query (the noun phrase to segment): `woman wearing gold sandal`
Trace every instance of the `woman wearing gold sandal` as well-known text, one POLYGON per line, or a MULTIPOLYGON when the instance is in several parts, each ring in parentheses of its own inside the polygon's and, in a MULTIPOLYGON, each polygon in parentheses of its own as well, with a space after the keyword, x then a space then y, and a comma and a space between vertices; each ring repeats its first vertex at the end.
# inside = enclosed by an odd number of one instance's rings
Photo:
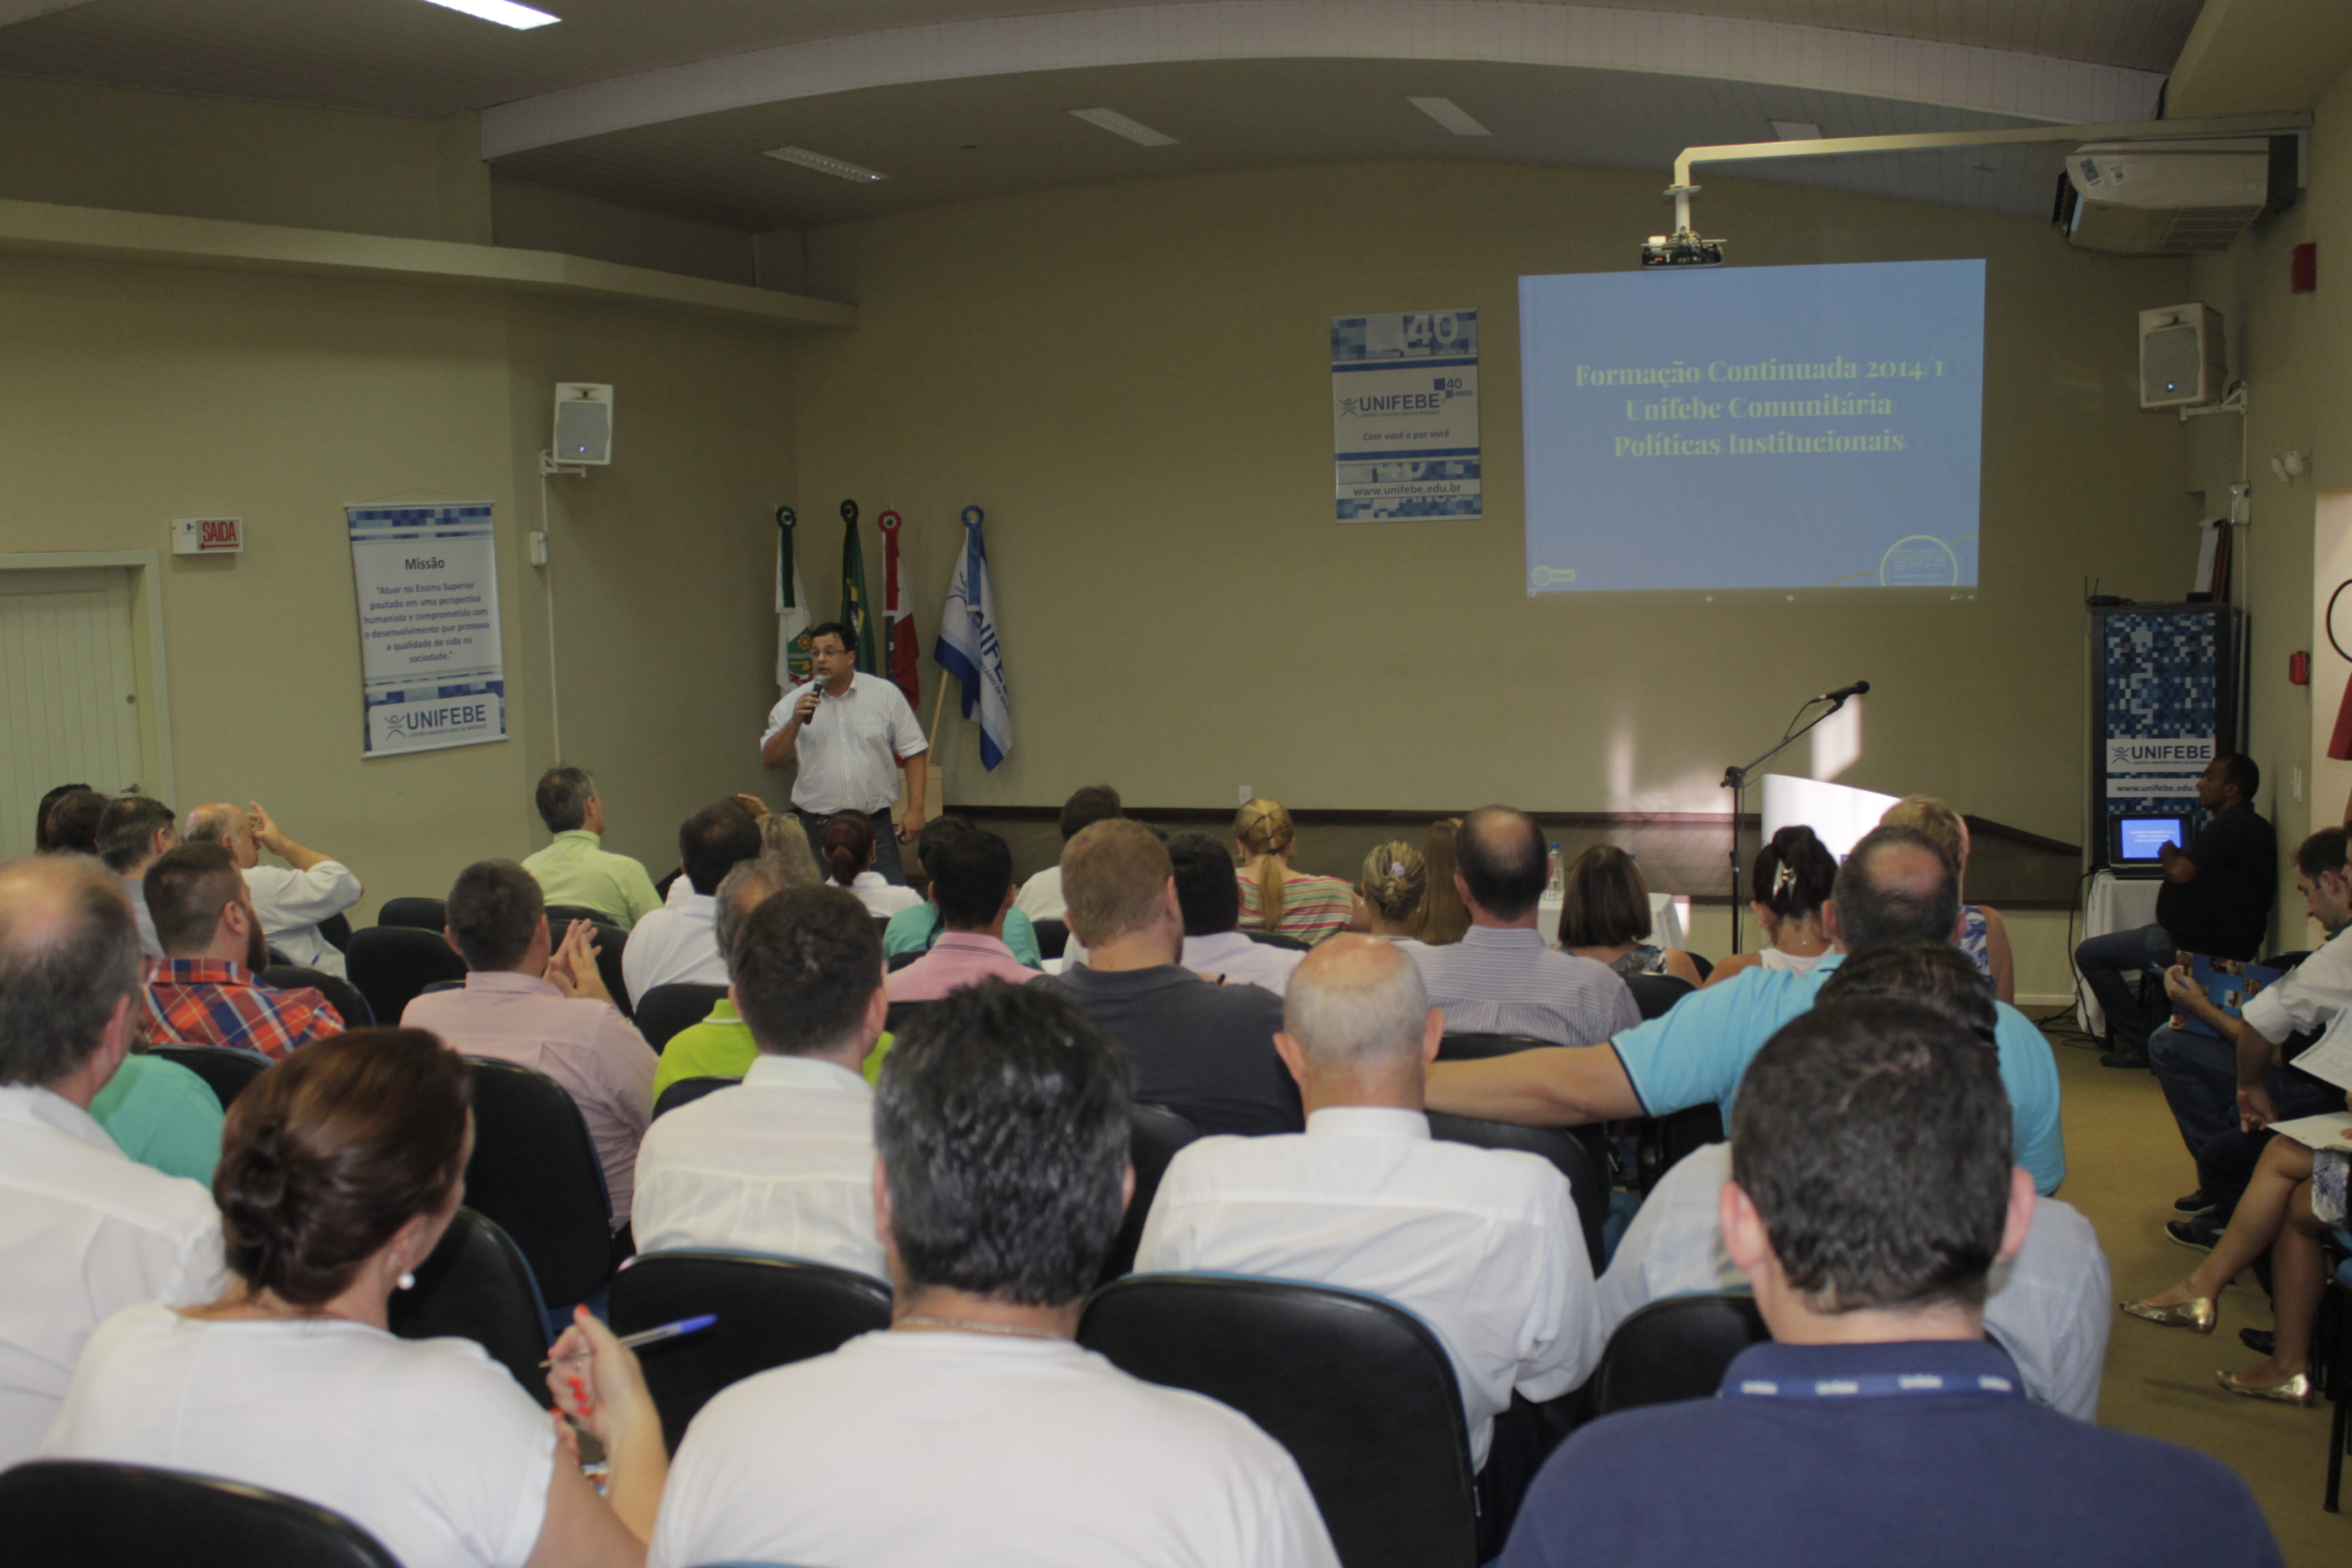
POLYGON ((2232 1394, 2306 1406, 2317 1402, 2308 1363, 2314 1324, 2324 1285, 2321 1238, 2327 1227, 2345 1224, 2347 1155, 2343 1150, 2316 1151, 2286 1136, 2272 1138, 2226 1228, 2204 1262, 2182 1281, 2145 1300, 2120 1303, 2123 1312, 2153 1323, 2210 1335, 2217 1323, 2217 1299, 2221 1289, 2267 1248, 2272 1256, 2275 1339, 2270 1359, 2241 1373, 2216 1372, 2221 1386, 2232 1394))

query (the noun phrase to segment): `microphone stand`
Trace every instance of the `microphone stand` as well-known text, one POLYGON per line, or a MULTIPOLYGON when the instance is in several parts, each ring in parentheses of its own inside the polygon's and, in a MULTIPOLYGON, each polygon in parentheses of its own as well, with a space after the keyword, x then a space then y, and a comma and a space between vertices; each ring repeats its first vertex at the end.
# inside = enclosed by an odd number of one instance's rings
POLYGON ((1746 765, 1727 767, 1720 785, 1734 791, 1730 853, 1732 918, 1731 952, 1738 955, 1741 950, 1741 867, 1739 839, 1744 811, 1744 791, 1756 770, 1825 719, 1843 709, 1847 699, 1842 695, 1809 720, 1805 720, 1806 711, 1825 700, 1816 697, 1801 705, 1780 741, 1746 765))

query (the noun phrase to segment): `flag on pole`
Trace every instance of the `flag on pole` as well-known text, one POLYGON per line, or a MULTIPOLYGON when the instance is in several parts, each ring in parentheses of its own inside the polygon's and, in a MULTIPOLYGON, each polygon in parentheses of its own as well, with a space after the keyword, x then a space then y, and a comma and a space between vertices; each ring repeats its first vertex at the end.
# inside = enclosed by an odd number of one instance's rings
POLYGON ((836 620, 853 629, 856 642, 855 668, 861 673, 880 674, 882 667, 866 582, 858 525, 859 510, 854 500, 844 500, 839 510, 845 528, 842 562, 841 609, 836 620))
POLYGON ((884 665, 889 679, 900 689, 911 709, 919 706, 919 640, 901 587, 899 533, 903 519, 894 510, 885 510, 877 520, 883 536, 885 555, 885 618, 882 640, 884 665))
POLYGON ((779 533, 775 597, 779 626, 777 679, 780 689, 788 690, 813 679, 813 666, 808 632, 812 623, 807 607, 807 595, 800 577, 793 545, 796 515, 790 506, 779 506, 775 514, 779 533))
POLYGON ((980 712, 982 758, 986 768, 992 771, 1013 748, 1008 694, 997 635, 982 531, 984 514, 978 506, 966 506, 961 517, 966 531, 965 546, 950 588, 934 651, 935 660, 959 681, 961 712, 970 721, 977 702, 980 712))

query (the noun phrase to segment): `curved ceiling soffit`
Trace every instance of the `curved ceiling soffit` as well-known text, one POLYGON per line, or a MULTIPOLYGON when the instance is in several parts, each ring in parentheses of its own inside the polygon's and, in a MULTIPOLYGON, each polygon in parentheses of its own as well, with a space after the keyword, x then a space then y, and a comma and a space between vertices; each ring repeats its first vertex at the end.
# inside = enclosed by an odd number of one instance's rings
POLYGON ((489 108, 481 114, 482 156, 493 158, 625 130, 747 107, 886 86, 1066 69, 1227 59, 1314 58, 1428 59, 1599 68, 1806 88, 2058 122, 2136 121, 2154 114, 2162 75, 2042 56, 1806 26, 1512 0, 1203 0, 908 27, 780 47, 616 78, 489 108))

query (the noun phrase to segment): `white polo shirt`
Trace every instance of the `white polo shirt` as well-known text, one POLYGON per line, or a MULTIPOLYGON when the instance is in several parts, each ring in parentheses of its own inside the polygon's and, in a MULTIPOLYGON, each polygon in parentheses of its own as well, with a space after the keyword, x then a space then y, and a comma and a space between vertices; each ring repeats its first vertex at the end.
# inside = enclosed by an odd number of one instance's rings
POLYGON ((1135 1270, 1223 1272, 1312 1282, 1382 1296, 1421 1318, 1446 1346, 1465 1404, 1475 1465, 1484 1465, 1495 1417, 1507 1408, 1515 1387, 1538 1402, 1575 1388, 1596 1361, 1602 1342, 1581 1226, 1566 1178, 1540 1156, 1433 1140, 1423 1113, 1392 1108, 1350 1107, 1315 1110, 1303 1134, 1205 1138, 1180 1151, 1165 1173, 1140 1240, 1135 1270))
MULTIPOLYGON (((2031 1398, 2080 1419, 2095 1422, 2104 1358, 2112 1315, 2109 1268, 2091 1224, 2070 1205, 2048 1196, 2038 1197, 2028 1235, 2017 1256, 1992 1269, 1984 1325, 2016 1362, 2031 1398)), ((1672 1295, 1749 1289, 1749 1280, 1732 1262, 1721 1240, 1717 1197, 1731 1173, 1731 1145, 1718 1142, 1693 1151, 1659 1180, 1631 1223, 1598 1287, 1602 1332, 1607 1334, 1641 1305, 1672 1295)))
POLYGON ((688 880, 681 874, 666 905, 642 917, 629 931, 622 953, 623 975, 631 999, 641 999, 656 986, 671 984, 729 984, 730 977, 715 940, 716 896, 694 892, 688 880), (677 889, 688 889, 682 897, 677 889))
POLYGON ((104 1320, 127 1308, 160 1299, 173 1305, 192 1305, 218 1299, 226 1287, 219 1220, 209 1193, 194 1181, 167 1175, 131 1161, 88 1114, 47 1089, 0 1086, 0 1468, 35 1458, 88 1339, 104 1320))
POLYGON ((302 872, 288 868, 258 865, 242 873, 267 941, 295 963, 341 977, 347 975, 343 956, 320 931, 320 923, 355 906, 364 892, 359 879, 340 862, 329 858, 302 872))
POLYGON ((725 1389, 695 1417, 671 1467, 648 1555, 649 1568, 746 1562, 901 1568, 1013 1563, 1025 1568, 1337 1568, 1337 1558, 1313 1499, 1289 1454, 1243 1415, 1199 1394, 1140 1382, 1067 1341, 903 1330, 864 1334, 833 1353, 772 1369, 725 1389))
MULTIPOLYGON (((847 690, 837 698, 817 683, 820 700, 815 718, 800 730, 794 746, 798 770, 791 798, 797 810, 819 816, 854 809, 873 816, 891 809, 900 794, 899 762, 924 753, 929 745, 905 697, 895 684, 878 676, 856 672, 847 690)), ((773 707, 760 742, 762 747, 784 728, 808 685, 792 689, 773 707)))
POLYGON ((1307 955, 1304 952, 1259 942, 1236 931, 1184 939, 1179 962, 1182 967, 1206 978, 1221 977, 1228 984, 1250 984, 1284 995, 1291 974, 1307 955))

